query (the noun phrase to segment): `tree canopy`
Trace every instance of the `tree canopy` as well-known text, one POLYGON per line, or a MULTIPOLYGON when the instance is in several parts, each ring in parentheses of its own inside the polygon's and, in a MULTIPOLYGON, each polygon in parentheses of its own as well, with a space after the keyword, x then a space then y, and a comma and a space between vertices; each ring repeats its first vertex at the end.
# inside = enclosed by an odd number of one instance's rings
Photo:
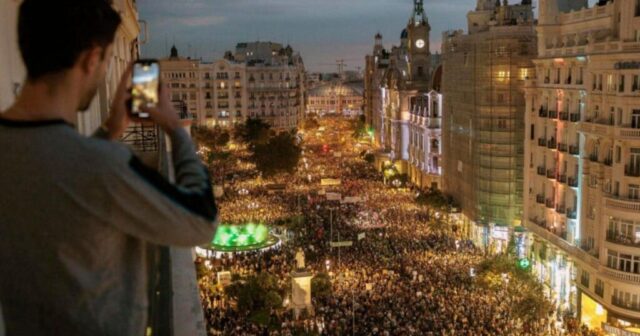
POLYGON ((296 144, 296 137, 291 133, 283 132, 269 138, 265 144, 256 144, 253 149, 252 158, 258 170, 266 177, 275 175, 279 173, 293 173, 297 167, 301 154, 301 147, 296 144))

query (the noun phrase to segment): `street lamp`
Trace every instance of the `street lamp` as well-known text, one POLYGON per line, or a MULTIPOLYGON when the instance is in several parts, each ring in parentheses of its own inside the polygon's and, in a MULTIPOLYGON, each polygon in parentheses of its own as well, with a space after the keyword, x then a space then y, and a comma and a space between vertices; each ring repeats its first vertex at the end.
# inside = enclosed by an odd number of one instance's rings
POLYGON ((239 190, 238 193, 239 195, 244 196, 248 195, 249 191, 245 188, 243 188, 239 190))

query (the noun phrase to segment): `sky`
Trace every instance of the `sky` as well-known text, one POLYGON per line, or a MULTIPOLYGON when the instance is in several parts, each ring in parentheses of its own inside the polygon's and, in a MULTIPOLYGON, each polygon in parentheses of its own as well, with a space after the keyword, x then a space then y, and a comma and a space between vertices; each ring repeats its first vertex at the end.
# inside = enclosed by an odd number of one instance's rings
MULTIPOLYGON (((290 45, 302 54, 307 71, 336 72, 336 59, 344 59, 347 65, 346 70, 357 70, 364 67, 364 56, 372 51, 375 33, 380 32, 383 36, 383 42, 386 48, 399 44, 400 34, 406 25, 413 8, 413 0, 179 0, 138 0, 139 17, 148 22, 148 42, 142 48, 143 57, 161 58, 168 56, 170 47, 175 44, 181 56, 200 57, 207 61, 221 57, 226 50, 233 50, 237 42, 272 41, 290 45)), ((466 14, 475 8, 476 0, 425 0, 425 11, 431 26, 431 52, 439 51, 443 31, 454 29, 466 29, 466 14)))

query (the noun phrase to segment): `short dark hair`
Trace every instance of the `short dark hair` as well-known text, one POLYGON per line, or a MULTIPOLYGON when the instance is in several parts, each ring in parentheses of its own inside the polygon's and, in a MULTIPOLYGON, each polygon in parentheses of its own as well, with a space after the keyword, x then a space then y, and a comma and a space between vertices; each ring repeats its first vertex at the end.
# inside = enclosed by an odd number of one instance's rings
POLYGON ((34 80, 48 74, 54 74, 73 67, 79 56, 83 51, 96 46, 106 48, 113 42, 117 29, 121 22, 120 16, 111 6, 111 0, 24 0, 19 9, 18 26, 18 42, 21 54, 26 67, 28 79, 34 80))

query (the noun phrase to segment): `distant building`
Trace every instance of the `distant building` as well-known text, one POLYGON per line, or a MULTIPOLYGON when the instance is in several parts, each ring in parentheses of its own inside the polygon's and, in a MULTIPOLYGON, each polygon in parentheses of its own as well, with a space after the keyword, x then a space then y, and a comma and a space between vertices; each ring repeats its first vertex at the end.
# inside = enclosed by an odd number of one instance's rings
POLYGON ((350 117, 354 117, 362 113, 363 96, 362 89, 362 82, 340 83, 342 82, 328 82, 317 86, 309 90, 308 95, 307 114, 335 114, 350 117))
POLYGON ((521 4, 511 5, 493 0, 478 0, 476 10, 468 13, 468 34, 461 30, 445 32, 443 36, 442 53, 443 134, 444 168, 443 184, 445 192, 453 197, 460 206, 462 213, 460 224, 477 243, 494 251, 504 251, 509 241, 509 233, 513 231, 513 227, 521 225, 522 215, 524 144, 524 81, 533 71, 532 59, 536 56, 536 38, 531 1, 524 0, 521 4))
POLYGON ((406 173, 410 181, 421 187, 440 187, 440 158, 439 119, 442 115, 440 102, 433 106, 430 102, 441 101, 439 93, 433 91, 433 75, 436 71, 432 62, 434 58, 430 51, 430 29, 422 0, 414 0, 413 10, 406 28, 400 33, 400 45, 392 47, 389 51, 384 48, 381 35, 376 33, 373 53, 365 58, 366 64, 364 76, 364 113, 366 121, 373 131, 373 140, 379 151, 376 156, 376 164, 380 170, 384 164, 393 163, 401 175, 406 173), (430 146, 437 143, 437 148, 430 146), (439 157, 434 159, 434 153, 439 157))
POLYGON ((162 77, 169 83, 172 101, 184 101, 190 114, 195 115, 198 125, 228 127, 243 121, 249 117, 262 119, 277 130, 286 130, 296 128, 304 114, 305 87, 304 82, 304 67, 300 55, 293 52, 290 46, 284 47, 280 44, 269 42, 238 43, 235 53, 227 52, 224 58, 211 63, 179 56, 177 48, 173 47, 169 58, 161 60, 162 77))

